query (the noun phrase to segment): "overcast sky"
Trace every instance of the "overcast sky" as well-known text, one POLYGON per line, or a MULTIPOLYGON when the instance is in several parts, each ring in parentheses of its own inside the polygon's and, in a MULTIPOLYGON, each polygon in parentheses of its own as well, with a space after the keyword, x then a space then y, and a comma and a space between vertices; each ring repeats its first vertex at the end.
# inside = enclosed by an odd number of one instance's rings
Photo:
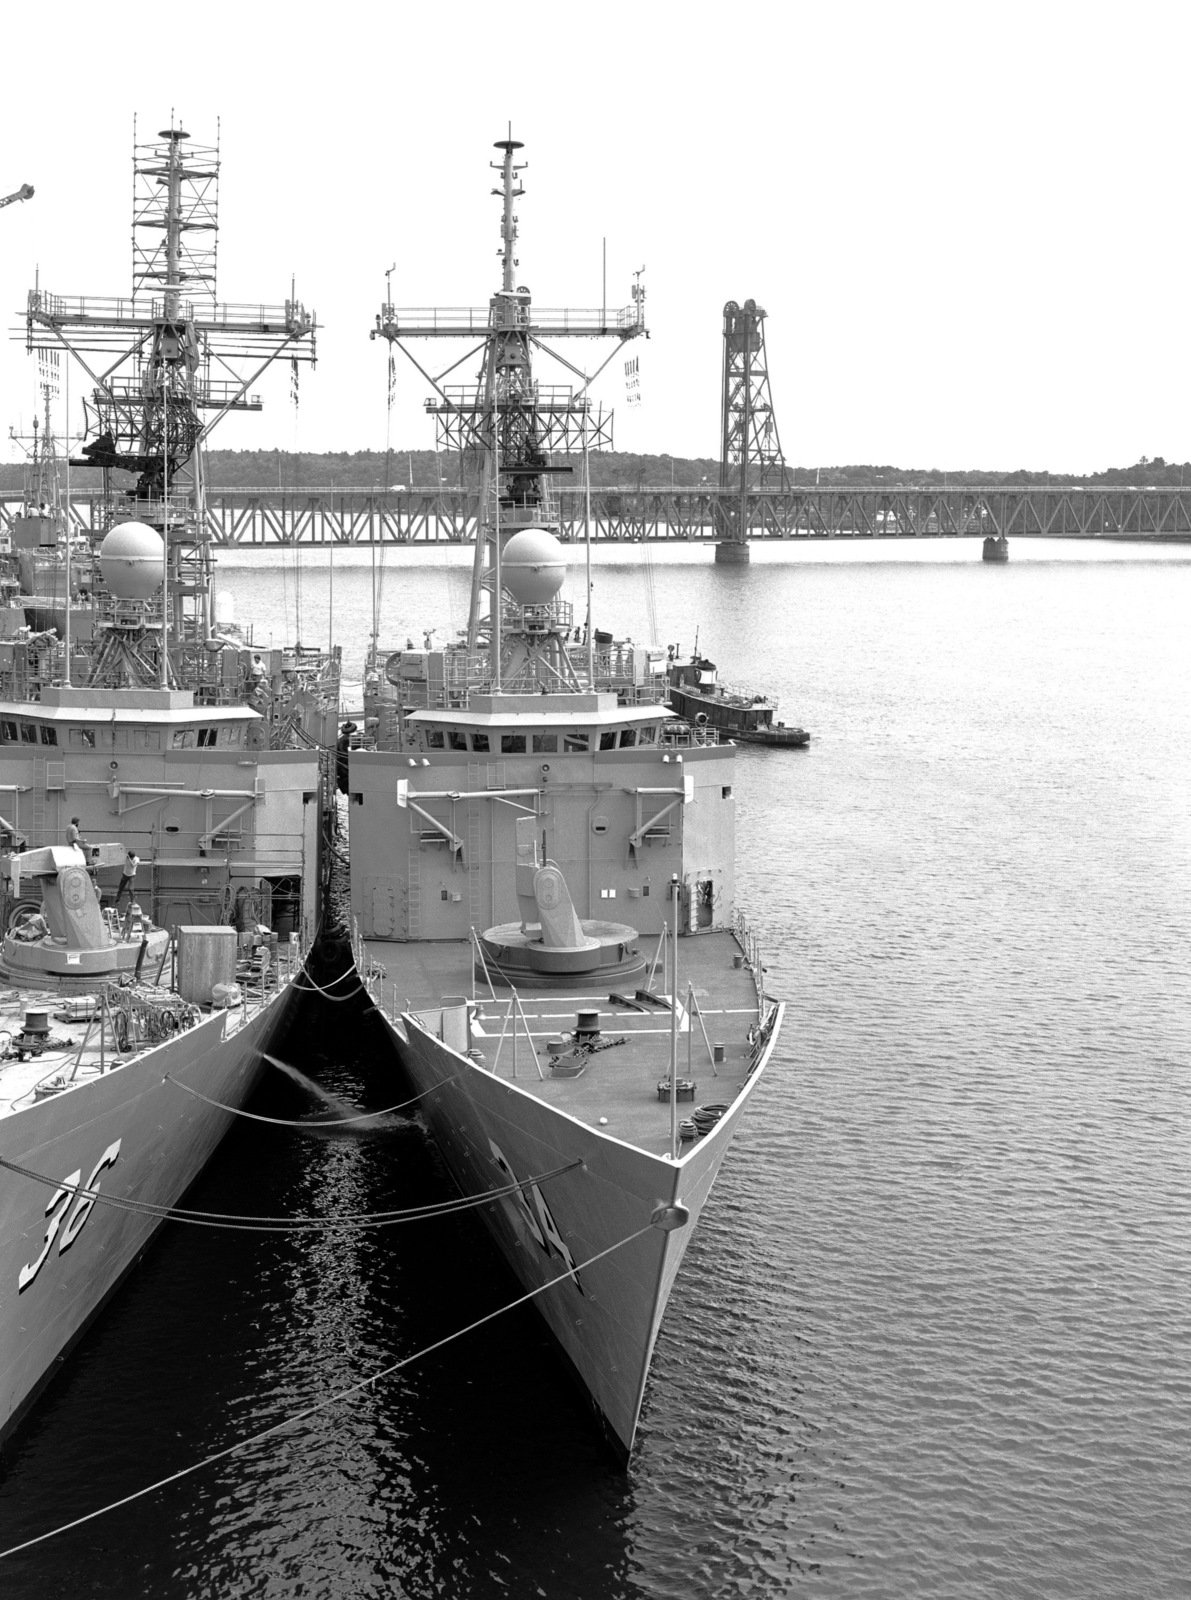
MULTIPOLYGON (((282 302, 292 278, 321 321, 318 368, 303 376, 296 415, 286 369, 264 381, 265 413, 223 424, 211 442, 231 448, 383 449, 386 441, 385 347, 368 339, 390 264, 398 306, 483 305, 500 282, 493 142, 511 130, 526 145, 518 276, 540 306, 598 307, 605 238, 609 304, 628 303, 633 270, 644 265, 650 342, 641 343, 643 404, 627 410, 619 357, 598 392, 616 408, 616 448, 685 456, 718 455, 722 305, 752 297, 764 308, 772 390, 783 448, 792 464, 1092 471, 1149 456, 1191 459, 1188 395, 1187 109, 1191 5, 1147 3, 756 3, 746 6, 633 4, 395 5, 133 7, 117 0, 6 16, 0 122, 0 195, 31 182, 35 198, 0 210, 0 286, 15 329, 36 274, 53 293, 115 295, 130 289, 132 116, 142 138, 176 119, 201 143, 221 138, 219 298, 282 302)), ((31 419, 37 367, 17 339, 0 352, 0 436, 31 419)), ((399 449, 434 446, 421 379, 403 363, 390 441, 399 449)), ((446 348, 421 346, 429 363, 447 364, 446 348)), ((594 366, 594 344, 567 350, 594 366)))

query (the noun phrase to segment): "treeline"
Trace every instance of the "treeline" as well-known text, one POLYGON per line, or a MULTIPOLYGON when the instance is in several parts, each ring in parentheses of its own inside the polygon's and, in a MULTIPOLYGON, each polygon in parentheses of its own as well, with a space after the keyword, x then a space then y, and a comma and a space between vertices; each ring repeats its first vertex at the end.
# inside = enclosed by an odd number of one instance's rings
MULTIPOLYGON (((208 455, 208 480, 214 486, 222 488, 302 488, 370 490, 456 488, 475 481, 476 467, 452 453, 423 450, 395 450, 388 452, 364 451, 290 454, 276 451, 211 451, 208 455)), ((720 471, 715 459, 691 459, 617 452, 593 452, 590 457, 591 482, 594 488, 647 488, 716 486, 720 471)), ((582 462, 576 457, 565 462, 560 458, 558 463, 572 466, 572 474, 556 479, 560 487, 579 487, 582 481, 582 462)))
MULTIPOLYGON (((216 450, 208 453, 208 482, 216 489, 363 490, 457 488, 468 480, 459 455, 422 450, 293 453, 275 450, 234 451, 216 450)), ((1134 464, 1086 476, 1032 471, 979 469, 952 470, 860 465, 789 468, 789 478, 795 486, 851 487, 856 485, 939 486, 998 483, 1008 485, 1171 487, 1191 486, 1191 463, 1177 463, 1143 456, 1134 464)), ((713 458, 685 458, 617 452, 594 452, 590 458, 592 487, 649 490, 715 488, 719 481, 719 463, 713 458)), ((21 493, 25 481, 21 463, 0 464, 0 494, 21 493)), ((79 468, 74 475, 75 488, 84 494, 98 483, 98 471, 79 468)), ((580 487, 582 466, 576 460, 572 477, 558 478, 559 487, 580 487)))

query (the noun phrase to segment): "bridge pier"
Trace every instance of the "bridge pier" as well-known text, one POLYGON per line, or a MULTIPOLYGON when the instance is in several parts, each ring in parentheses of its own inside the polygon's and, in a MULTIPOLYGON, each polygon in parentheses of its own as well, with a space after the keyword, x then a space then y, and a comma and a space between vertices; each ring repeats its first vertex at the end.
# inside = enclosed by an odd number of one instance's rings
POLYGON ((1009 555, 1008 539, 1004 533, 986 536, 983 541, 982 561, 992 563, 1008 563, 1009 555))
POLYGON ((715 548, 715 563, 729 565, 748 565, 750 560, 750 549, 747 541, 734 539, 718 541, 715 548))

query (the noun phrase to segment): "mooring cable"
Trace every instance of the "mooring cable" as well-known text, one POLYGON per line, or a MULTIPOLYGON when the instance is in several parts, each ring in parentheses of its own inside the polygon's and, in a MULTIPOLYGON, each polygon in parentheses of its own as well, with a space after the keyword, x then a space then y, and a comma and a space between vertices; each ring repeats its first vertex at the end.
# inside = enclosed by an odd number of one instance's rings
POLYGON ((241 1451, 250 1448, 332 1406, 349 1399, 503 1315, 531 1301, 565 1279, 571 1278, 650 1232, 653 1224, 649 1223, 640 1229, 518 1298, 410 1355, 243 1440, 226 1447, 155 1482, 61 1525, 0 1551, 0 1560, 22 1552, 121 1508, 241 1451))
MULTIPOLYGON (((167 1073, 162 1079, 212 1107, 237 1116, 271 1125, 310 1131, 349 1126, 371 1122, 397 1113, 415 1104, 442 1085, 437 1084, 398 1104, 373 1112, 365 1112, 345 1118, 295 1119, 284 1119, 251 1112, 211 1098, 167 1073)), ((276 1060, 265 1052, 265 1059, 276 1065, 276 1060)))
POLYGON ((303 970, 294 976, 290 986, 299 992, 315 992, 332 1003, 344 1003, 363 993, 371 993, 363 981, 359 982, 356 988, 341 995, 334 995, 317 983, 303 970), (298 981, 304 977, 306 982, 298 981))
POLYGON ((97 1185, 94 1189, 52 1178, 0 1156, 0 1167, 50 1188, 121 1210, 151 1216, 161 1221, 172 1221, 236 1231, 275 1233, 323 1233, 346 1227, 375 1228, 454 1215, 548 1182, 584 1165, 579 1159, 538 1175, 475 1195, 415 1207, 329 1218, 309 1217, 282 1218, 194 1211, 187 1208, 163 1206, 129 1197, 109 1194, 97 1185))

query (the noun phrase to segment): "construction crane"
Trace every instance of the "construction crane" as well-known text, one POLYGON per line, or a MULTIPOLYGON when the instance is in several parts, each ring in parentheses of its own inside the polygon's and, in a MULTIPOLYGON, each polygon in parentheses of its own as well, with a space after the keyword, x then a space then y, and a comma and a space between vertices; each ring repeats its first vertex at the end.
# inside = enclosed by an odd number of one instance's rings
POLYGON ((15 202, 26 200, 32 197, 35 192, 33 186, 24 183, 18 190, 6 196, 0 197, 0 209, 15 202))

